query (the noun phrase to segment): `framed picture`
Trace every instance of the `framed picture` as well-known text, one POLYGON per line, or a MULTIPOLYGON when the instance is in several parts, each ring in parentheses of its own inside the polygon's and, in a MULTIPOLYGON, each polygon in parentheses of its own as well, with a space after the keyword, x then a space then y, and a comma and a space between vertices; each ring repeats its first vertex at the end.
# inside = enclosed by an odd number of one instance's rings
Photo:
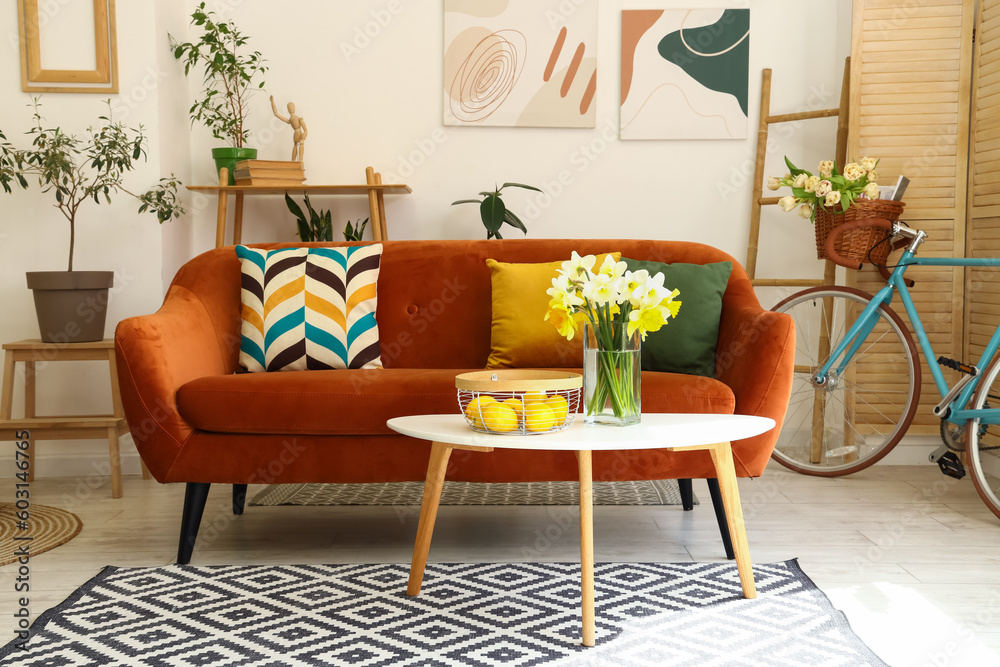
POLYGON ((621 140, 678 139, 745 139, 748 135, 748 92, 750 29, 750 9, 666 9, 662 10, 622 10, 622 29, 620 135, 621 140))
POLYGON ((505 0, 496 2, 480 0, 444 0, 444 126, 548 127, 591 128, 596 127, 597 53, 597 2, 575 3, 565 0, 505 0))
POLYGON ((72 0, 56 3, 43 3, 40 9, 38 0, 17 0, 22 87, 23 92, 118 93, 115 0, 72 0))

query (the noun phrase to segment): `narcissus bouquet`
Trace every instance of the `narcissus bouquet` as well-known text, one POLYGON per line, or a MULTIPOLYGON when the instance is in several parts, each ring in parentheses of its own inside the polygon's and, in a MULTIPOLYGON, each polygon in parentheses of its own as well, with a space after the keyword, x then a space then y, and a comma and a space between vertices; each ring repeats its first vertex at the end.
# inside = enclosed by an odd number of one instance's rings
POLYGON ((791 187, 794 194, 780 198, 779 204, 784 211, 789 212, 797 209, 800 216, 814 221, 817 208, 831 209, 840 203, 842 211, 846 211, 858 198, 879 199, 879 192, 876 169, 879 159, 864 157, 858 162, 851 162, 844 166, 843 171, 839 171, 834 161, 823 161, 819 163, 817 175, 798 168, 786 157, 785 162, 789 169, 789 173, 782 177, 769 177, 767 186, 771 190, 777 190, 782 187, 791 187))
POLYGON ((618 262, 609 254, 595 271, 596 257, 592 255, 582 257, 573 251, 571 259, 562 264, 546 293, 551 297, 545 319, 551 322, 564 337, 571 341, 584 323, 592 330, 597 352, 597 366, 594 386, 587 388, 587 370, 585 365, 585 410, 588 415, 603 409, 609 402, 617 417, 638 412, 638 398, 633 390, 634 377, 640 372, 638 355, 615 355, 628 349, 628 341, 637 335, 644 340, 648 332, 657 331, 679 312, 678 290, 665 287, 663 273, 651 276, 647 270, 629 271, 625 262, 618 262))

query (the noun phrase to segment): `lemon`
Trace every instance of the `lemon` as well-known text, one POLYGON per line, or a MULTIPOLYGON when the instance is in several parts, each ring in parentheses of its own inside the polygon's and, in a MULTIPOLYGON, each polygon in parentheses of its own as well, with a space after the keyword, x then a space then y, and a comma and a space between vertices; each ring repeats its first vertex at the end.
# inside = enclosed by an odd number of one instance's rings
POLYGON ((523 395, 523 402, 526 404, 530 402, 544 401, 547 397, 546 392, 542 391, 537 391, 533 392, 528 392, 523 395))
POLYGON ((478 426, 483 427, 481 415, 484 408, 489 404, 495 402, 495 399, 491 396, 483 394, 479 396, 468 403, 465 409, 466 416, 474 422, 478 426))
POLYGON ((504 433, 512 431, 518 428, 519 421, 514 408, 504 403, 494 401, 490 403, 483 409, 482 418, 483 424, 487 430, 499 433, 504 433))
POLYGON ((537 401, 527 403, 524 407, 524 419, 526 428, 530 431, 537 432, 549 431, 556 423, 556 418, 551 407, 547 403, 537 401))
POLYGON ((552 410, 555 422, 555 425, 559 425, 564 424, 568 416, 569 407, 566 398, 557 394, 549 397, 545 402, 552 410))
POLYGON ((519 420, 523 418, 523 404, 521 400, 517 398, 510 398, 503 401, 503 403, 510 405, 513 408, 519 420))

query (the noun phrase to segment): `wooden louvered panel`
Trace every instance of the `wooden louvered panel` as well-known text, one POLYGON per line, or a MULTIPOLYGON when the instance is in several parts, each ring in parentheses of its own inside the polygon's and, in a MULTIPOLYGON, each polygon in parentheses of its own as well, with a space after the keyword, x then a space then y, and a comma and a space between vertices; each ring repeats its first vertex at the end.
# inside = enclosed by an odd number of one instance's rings
POLYGON ((962 0, 941 0, 916 4, 902 0, 855 0, 853 78, 860 83, 852 89, 851 124, 851 154, 880 157, 880 182, 890 183, 902 173, 912 180, 906 198, 908 219, 957 218, 956 208, 965 197, 966 183, 958 174, 965 169, 968 85, 961 73, 967 72, 971 19, 962 0), (926 178, 943 179, 932 184, 921 181, 926 178))
MULTIPOLYGON (((973 268, 968 271, 966 282, 966 290, 969 297, 967 303, 967 321, 968 325, 967 358, 977 362, 1000 322, 1000 268, 973 268)), ((969 230, 970 257, 1000 257, 1000 217, 975 217, 977 208, 972 208, 969 230)))
MULTIPOLYGON (((1000 0, 980 0, 976 44, 974 57, 970 141, 967 241, 968 252, 971 257, 1000 257, 1000 211, 995 210, 1000 203, 1000 0)), ((976 362, 1000 323, 1000 268, 973 268, 966 271, 965 288, 967 303, 965 317, 966 331, 965 346, 967 358, 976 362)))

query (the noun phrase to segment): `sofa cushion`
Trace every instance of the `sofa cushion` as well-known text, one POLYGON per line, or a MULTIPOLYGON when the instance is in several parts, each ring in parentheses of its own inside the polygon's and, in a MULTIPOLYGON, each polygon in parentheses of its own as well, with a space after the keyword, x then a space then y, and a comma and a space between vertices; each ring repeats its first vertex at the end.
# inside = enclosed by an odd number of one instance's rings
POLYGON ((716 355, 723 298, 732 268, 731 261, 705 264, 664 263, 623 258, 630 271, 646 270, 652 275, 663 272, 665 287, 679 290, 678 298, 682 303, 679 313, 658 331, 648 333, 641 347, 641 364, 643 370, 683 373, 715 377, 716 355))
MULTIPOLYGON (((393 433, 384 425, 388 419, 403 415, 459 413, 455 376, 470 369, 378 369, 222 375, 203 377, 184 384, 177 393, 178 411, 196 429, 213 432, 300 435, 360 435, 393 433)), ((709 378, 678 374, 642 372, 642 407, 644 412, 734 413, 735 396, 725 384, 709 378)))
MULTIPOLYGON (((487 369, 565 367, 581 367, 583 362, 582 338, 576 337, 569 341, 562 337, 552 323, 544 319, 550 298, 546 292, 551 286, 563 261, 539 263, 509 263, 486 259, 491 275, 492 299, 491 352, 486 365, 487 369)), ((606 254, 597 255, 596 266, 600 266, 606 254)), ((616 260, 620 258, 620 253, 612 253, 616 260)))
POLYGON ((375 244, 363 246, 315 248, 286 248, 270 251, 237 246, 236 252, 241 261, 242 283, 242 313, 240 364, 250 372, 361 368, 381 368, 378 330, 376 320, 377 283, 382 245, 375 244))

